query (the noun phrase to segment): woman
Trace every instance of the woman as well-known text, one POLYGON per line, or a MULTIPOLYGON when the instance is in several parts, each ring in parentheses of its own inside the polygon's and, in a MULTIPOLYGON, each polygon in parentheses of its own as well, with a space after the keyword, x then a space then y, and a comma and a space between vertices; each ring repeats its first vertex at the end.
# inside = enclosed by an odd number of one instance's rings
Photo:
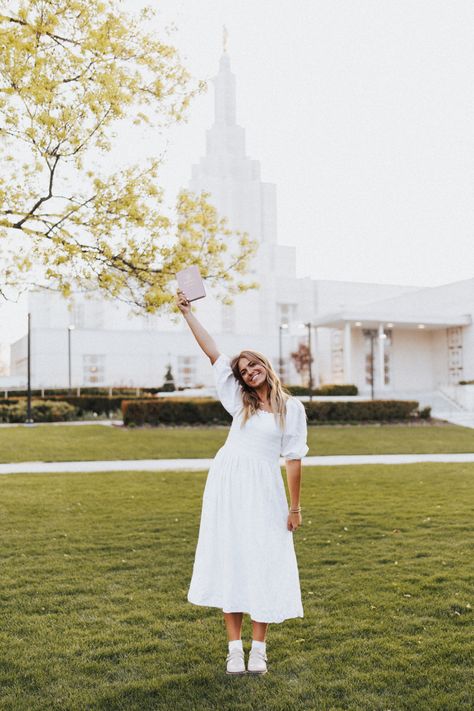
POLYGON ((243 614, 248 613, 252 619, 253 639, 247 669, 249 673, 262 674, 267 671, 266 636, 269 623, 279 623, 289 618, 303 617, 298 571, 292 535, 302 523, 300 502, 301 458, 307 454, 305 410, 301 402, 285 393, 269 361, 257 352, 245 350, 231 360, 219 351, 213 339, 191 312, 191 306, 183 292, 178 291, 177 303, 197 342, 212 363, 219 398, 226 410, 234 417, 226 443, 218 452, 209 471, 204 492, 199 534, 188 601, 197 605, 217 607, 223 610, 228 638, 227 674, 242 674, 246 672, 241 636, 243 614), (279 454, 285 457, 291 505, 289 511, 279 464, 279 454))

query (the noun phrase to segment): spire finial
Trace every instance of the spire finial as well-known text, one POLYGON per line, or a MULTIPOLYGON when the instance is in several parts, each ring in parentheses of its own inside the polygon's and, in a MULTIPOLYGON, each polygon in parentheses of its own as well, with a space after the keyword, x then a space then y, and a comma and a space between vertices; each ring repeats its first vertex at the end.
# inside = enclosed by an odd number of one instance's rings
POLYGON ((223 52, 226 53, 227 53, 228 40, 228 31, 225 25, 223 25, 223 52))

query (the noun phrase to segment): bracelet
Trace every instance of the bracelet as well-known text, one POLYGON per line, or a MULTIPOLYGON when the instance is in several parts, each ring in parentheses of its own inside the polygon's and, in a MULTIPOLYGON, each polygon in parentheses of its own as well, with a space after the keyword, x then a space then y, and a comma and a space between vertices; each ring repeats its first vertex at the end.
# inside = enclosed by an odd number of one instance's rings
POLYGON ((297 506, 299 507, 290 508, 289 511, 289 513, 301 513, 302 509, 301 506, 297 506))

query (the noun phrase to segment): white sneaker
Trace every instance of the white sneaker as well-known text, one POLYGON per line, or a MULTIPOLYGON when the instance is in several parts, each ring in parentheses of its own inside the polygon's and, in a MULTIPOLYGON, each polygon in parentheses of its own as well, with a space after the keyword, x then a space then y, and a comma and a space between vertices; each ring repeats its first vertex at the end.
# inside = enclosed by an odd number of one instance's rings
POLYGON ((248 661, 247 672, 254 674, 265 674, 267 671, 267 657, 265 653, 261 650, 252 648, 249 655, 248 661))
POLYGON ((233 649, 228 655, 226 659, 227 663, 227 667, 226 674, 245 674, 246 671, 245 666, 244 657, 244 653, 242 649, 233 649))

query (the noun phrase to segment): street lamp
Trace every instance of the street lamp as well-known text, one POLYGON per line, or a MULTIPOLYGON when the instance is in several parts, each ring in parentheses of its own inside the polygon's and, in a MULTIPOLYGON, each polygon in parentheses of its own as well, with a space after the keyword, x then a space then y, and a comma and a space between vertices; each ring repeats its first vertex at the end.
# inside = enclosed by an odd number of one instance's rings
POLYGON ((28 313, 28 321, 27 344, 27 409, 26 424, 33 424, 31 402, 32 398, 31 389, 31 313, 28 313))
POLYGON ((72 383, 71 360, 71 332, 75 329, 75 325, 69 325, 68 328, 68 380, 69 394, 72 390, 72 383))
POLYGON ((283 374, 283 368, 282 345, 282 331, 288 329, 288 324, 284 323, 280 323, 282 324, 279 324, 279 376, 281 381, 283 374))
POLYGON ((374 400, 374 341, 378 334, 375 329, 363 329, 363 336, 370 339, 370 373, 371 395, 371 399, 374 400))

